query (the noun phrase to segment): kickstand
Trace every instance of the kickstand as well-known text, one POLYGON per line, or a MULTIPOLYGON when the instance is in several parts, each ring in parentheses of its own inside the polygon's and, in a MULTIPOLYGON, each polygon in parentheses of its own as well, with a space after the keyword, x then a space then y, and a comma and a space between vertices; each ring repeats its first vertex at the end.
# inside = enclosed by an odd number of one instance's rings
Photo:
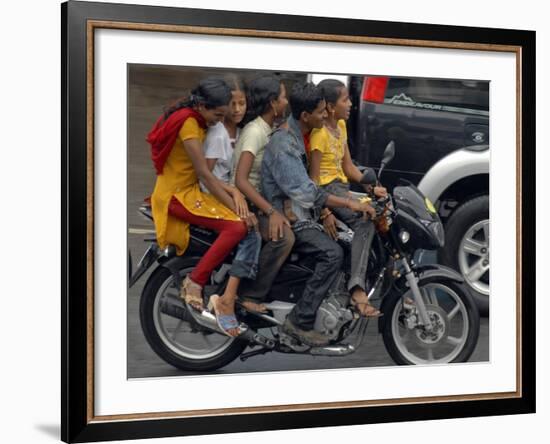
POLYGON ((239 359, 243 362, 250 358, 254 356, 259 355, 265 354, 272 351, 272 349, 265 347, 258 350, 257 350, 241 354, 239 359))

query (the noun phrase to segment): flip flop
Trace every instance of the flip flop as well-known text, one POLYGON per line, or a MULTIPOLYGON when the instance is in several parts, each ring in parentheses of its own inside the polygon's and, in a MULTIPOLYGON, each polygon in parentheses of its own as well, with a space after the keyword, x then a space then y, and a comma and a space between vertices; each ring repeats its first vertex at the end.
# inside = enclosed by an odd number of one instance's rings
POLYGON ((239 336, 242 332, 242 328, 234 314, 230 315, 219 315, 217 311, 217 303, 220 298, 220 295, 211 295, 209 301, 208 308, 215 316, 217 324, 219 328, 226 336, 233 337, 239 336), (238 329, 239 333, 235 335, 230 334, 229 331, 233 329, 238 329))

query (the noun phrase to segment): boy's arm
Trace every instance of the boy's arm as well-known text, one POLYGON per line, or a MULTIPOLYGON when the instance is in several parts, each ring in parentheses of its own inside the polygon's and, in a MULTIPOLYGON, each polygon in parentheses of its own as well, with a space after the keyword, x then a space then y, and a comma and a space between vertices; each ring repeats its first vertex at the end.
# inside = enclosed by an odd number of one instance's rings
POLYGON ((299 155, 289 147, 283 146, 278 146, 273 157, 274 161, 270 168, 272 174, 274 179, 283 192, 290 198, 295 201, 301 206, 305 208, 310 208, 314 206, 322 206, 327 199, 327 193, 316 185, 310 178, 306 169, 303 164, 299 155))

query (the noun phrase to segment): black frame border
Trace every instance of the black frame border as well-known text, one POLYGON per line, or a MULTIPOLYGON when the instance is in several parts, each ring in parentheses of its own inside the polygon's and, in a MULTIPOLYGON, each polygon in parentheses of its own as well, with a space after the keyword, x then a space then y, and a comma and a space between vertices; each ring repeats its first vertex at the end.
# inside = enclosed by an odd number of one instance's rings
POLYGON ((534 413, 536 402, 535 386, 536 374, 535 273, 535 100, 535 31, 528 31, 344 19, 147 6, 69 1, 61 5, 62 139, 62 246, 62 314, 61 328, 62 332, 61 437, 64 442, 85 442, 255 431, 469 417, 534 413), (520 307, 521 325, 521 396, 501 399, 444 402, 266 413, 251 413, 181 418, 107 421, 95 421, 88 417, 88 376, 87 345, 88 337, 87 272, 87 190, 87 24, 88 20, 118 21, 123 22, 322 34, 327 29, 334 35, 517 46, 521 48, 521 110, 520 120, 521 168, 521 253, 521 292, 524 296, 520 307))

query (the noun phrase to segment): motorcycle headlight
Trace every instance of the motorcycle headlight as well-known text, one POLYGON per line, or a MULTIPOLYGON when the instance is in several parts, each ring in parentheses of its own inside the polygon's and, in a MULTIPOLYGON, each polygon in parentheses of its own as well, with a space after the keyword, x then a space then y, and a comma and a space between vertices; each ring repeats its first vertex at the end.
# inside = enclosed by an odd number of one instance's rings
POLYGON ((409 241, 410 237, 410 233, 408 231, 404 230, 402 230, 399 234, 399 238, 402 243, 405 244, 409 241))

